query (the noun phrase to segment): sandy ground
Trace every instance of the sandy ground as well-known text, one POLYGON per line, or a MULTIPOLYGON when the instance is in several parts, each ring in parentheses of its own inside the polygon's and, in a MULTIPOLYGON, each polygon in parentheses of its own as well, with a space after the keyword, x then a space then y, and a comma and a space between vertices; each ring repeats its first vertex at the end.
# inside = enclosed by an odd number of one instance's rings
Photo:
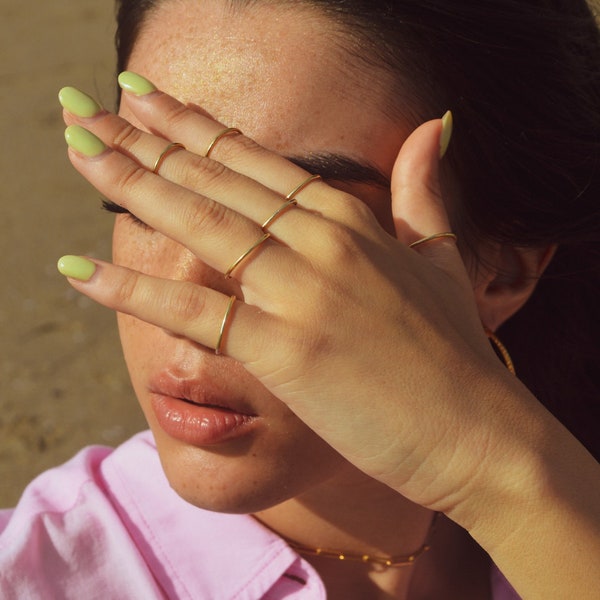
POLYGON ((55 268, 56 259, 66 253, 85 253, 109 259, 112 216, 99 211, 99 196, 72 168, 66 158, 61 111, 55 96, 63 85, 75 85, 93 94, 108 107, 113 107, 113 3, 109 0, 0 0, 0 157, 1 204, 0 235, 0 270, 2 281, 0 292, 0 507, 13 504, 33 475, 66 459, 84 445, 97 443, 114 445, 145 425, 130 388, 119 347, 114 315, 73 292, 55 268))

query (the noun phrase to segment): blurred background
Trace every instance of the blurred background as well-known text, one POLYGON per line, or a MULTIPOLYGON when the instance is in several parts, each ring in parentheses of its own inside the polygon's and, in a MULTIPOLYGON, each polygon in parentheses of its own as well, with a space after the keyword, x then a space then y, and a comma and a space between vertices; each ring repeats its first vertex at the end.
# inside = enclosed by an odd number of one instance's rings
POLYGON ((113 2, 109 0, 0 0, 0 280, 0 508, 13 505, 34 475, 69 458, 85 444, 116 444, 145 426, 128 381, 119 345, 114 314, 72 291, 55 267, 57 258, 66 253, 88 254, 109 259, 112 216, 100 210, 99 194, 73 170, 66 157, 61 110, 56 97, 61 86, 74 85, 94 95, 107 109, 114 106, 113 2))

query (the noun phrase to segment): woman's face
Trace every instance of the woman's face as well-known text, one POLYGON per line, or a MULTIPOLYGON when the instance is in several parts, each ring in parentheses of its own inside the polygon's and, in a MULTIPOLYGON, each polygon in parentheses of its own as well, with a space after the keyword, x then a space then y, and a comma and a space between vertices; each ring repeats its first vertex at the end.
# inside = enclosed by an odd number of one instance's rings
MULTIPOLYGON (((226 0, 165 0, 151 16, 141 31, 128 66, 183 102, 197 105, 228 126, 236 126, 259 143, 286 156, 305 159, 315 155, 339 155, 374 168, 389 177, 397 153, 407 133, 402 126, 386 117, 384 75, 370 72, 339 48, 340 38, 324 18, 300 6, 275 7, 259 3, 248 9, 230 9, 226 0)), ((163 466, 174 489, 192 503, 217 511, 251 512, 263 509, 323 484, 355 475, 354 470, 236 362, 129 316, 118 315, 125 356, 137 396, 155 436, 163 466), (210 404, 201 409, 189 401, 210 404), (190 432, 190 420, 198 426, 190 432)), ((126 215, 119 215, 114 230, 114 262, 160 277, 187 280, 232 294, 239 293, 235 282, 208 268, 183 247, 133 221, 126 215)), ((392 230, 387 187, 373 181, 351 182, 344 173, 330 184, 348 189, 369 204, 385 228, 392 230)), ((125 97, 120 113, 133 121, 125 97)))

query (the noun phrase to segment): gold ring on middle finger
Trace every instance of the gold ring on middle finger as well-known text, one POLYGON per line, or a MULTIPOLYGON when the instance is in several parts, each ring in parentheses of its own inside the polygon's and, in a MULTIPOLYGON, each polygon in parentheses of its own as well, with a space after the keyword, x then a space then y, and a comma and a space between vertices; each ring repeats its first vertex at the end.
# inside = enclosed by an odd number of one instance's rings
POLYGON ((225 272, 225 278, 232 278, 232 272, 238 267, 241 262, 245 259, 255 250, 265 242, 270 237, 270 233, 264 233, 257 241, 240 256, 237 260, 233 262, 230 266, 225 272))

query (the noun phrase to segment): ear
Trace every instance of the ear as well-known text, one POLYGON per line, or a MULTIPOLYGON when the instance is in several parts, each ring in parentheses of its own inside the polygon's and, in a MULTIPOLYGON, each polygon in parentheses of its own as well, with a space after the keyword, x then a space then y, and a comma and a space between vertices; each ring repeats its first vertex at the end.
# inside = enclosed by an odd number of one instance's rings
POLYGON ((474 278, 474 293, 483 325, 492 331, 496 330, 525 304, 532 294, 541 276, 553 257, 556 250, 554 245, 542 248, 517 248, 503 245, 495 247, 484 252, 482 264, 486 266, 478 268, 474 278))

